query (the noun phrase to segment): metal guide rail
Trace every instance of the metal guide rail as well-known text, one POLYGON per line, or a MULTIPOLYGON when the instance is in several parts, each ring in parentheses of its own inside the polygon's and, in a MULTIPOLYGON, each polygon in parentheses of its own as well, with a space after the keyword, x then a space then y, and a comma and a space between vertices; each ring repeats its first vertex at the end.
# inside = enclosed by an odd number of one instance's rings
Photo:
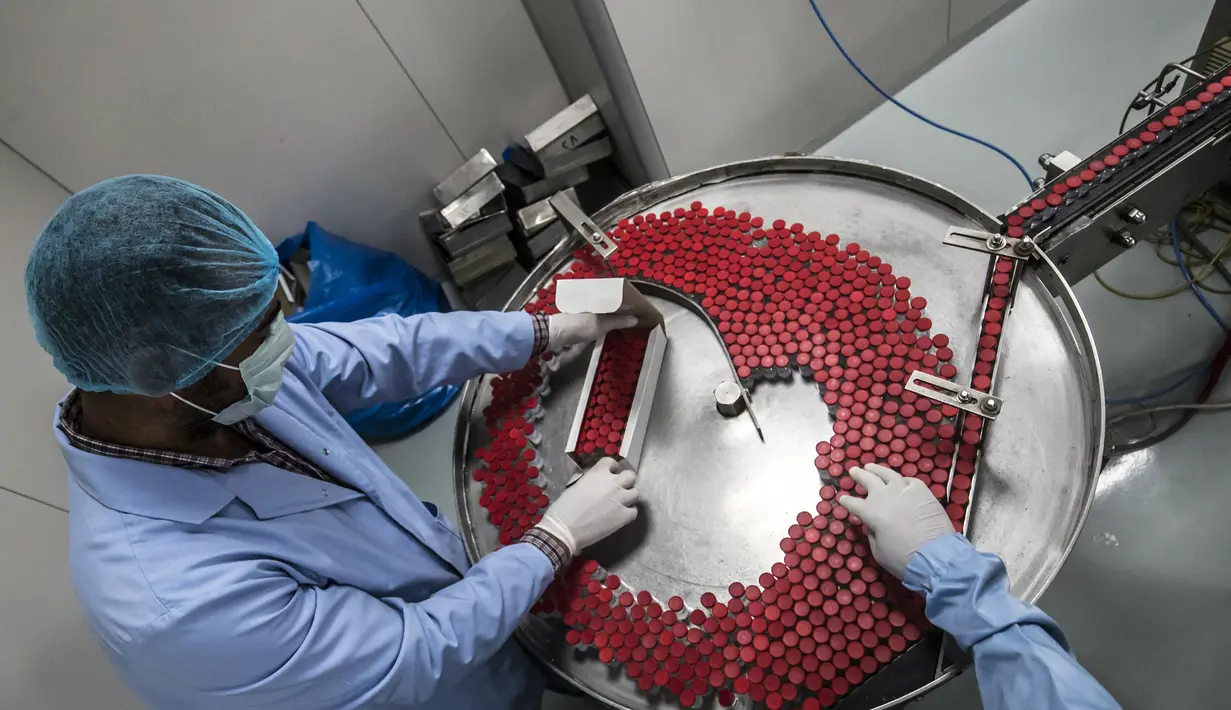
MULTIPOLYGON (((1043 590, 1071 545, 1089 504, 1102 444, 1101 379, 1083 317, 1044 254, 1030 260, 947 249, 941 243, 952 225, 976 234, 996 223, 935 185, 874 166, 825 159, 789 158, 738 163, 634 191, 593 218, 619 248, 602 263, 587 251, 558 252, 525 285, 512 304, 551 313, 556 279, 614 275, 656 282, 673 296, 661 305, 671 337, 639 473, 645 503, 638 526, 558 578, 521 631, 528 647, 575 684, 615 707, 642 708, 668 699, 688 708, 712 695, 719 705, 762 703, 767 707, 887 707, 916 696, 954 675, 922 613, 921 601, 875 565, 858 521, 836 502, 839 493, 856 490, 849 468, 876 461, 926 480, 960 530, 1009 559, 1017 593, 1031 599, 1043 590), (732 370, 756 393, 766 443, 714 410, 714 390, 732 370), (973 498, 979 458, 991 461, 998 485, 973 498), (1061 356, 1047 373, 1032 371, 1022 357, 1044 351, 1061 356), (794 384, 796 373, 819 386, 821 403, 794 384), (1048 436, 1056 448, 1035 453, 1039 436, 1048 436), (815 458, 810 478, 800 461, 815 458), (762 219, 753 212, 799 219, 762 219), (808 230, 823 222, 831 234, 808 230), (960 379, 959 362, 973 363, 960 379)), ((475 555, 516 540, 571 474, 555 439, 576 403, 581 354, 565 353, 534 362, 525 371, 468 386, 460 429, 458 496, 469 550, 475 555)), ((604 401, 618 402, 633 377, 605 379, 604 401)), ((618 445, 619 427, 599 418, 604 443, 618 445)))
POLYGON ((1225 66, 1207 77, 1185 67, 1168 65, 1196 77, 1194 85, 1169 104, 1154 96, 1148 97, 1158 109, 1144 121, 1063 172, 1055 175, 1034 194, 1000 217, 1002 234, 1010 238, 1029 237, 1045 250, 1069 281, 1080 280, 1151 232, 1165 226, 1192 196, 1199 194, 1226 176, 1231 144, 1226 138, 1231 130, 1231 71, 1225 66))

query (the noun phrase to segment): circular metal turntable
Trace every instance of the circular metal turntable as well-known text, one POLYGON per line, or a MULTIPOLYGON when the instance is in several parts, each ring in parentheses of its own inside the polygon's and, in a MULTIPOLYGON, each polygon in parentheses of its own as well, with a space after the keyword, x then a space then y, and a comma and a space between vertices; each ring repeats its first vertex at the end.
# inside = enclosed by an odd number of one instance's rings
MULTIPOLYGON (((783 557, 778 542, 797 514, 814 506, 822 479, 814 463, 816 443, 833 435, 833 422, 814 382, 799 378, 761 382, 752 389, 752 403, 766 439, 762 442, 746 414, 726 418, 715 408, 715 388, 732 377, 730 361, 712 325, 681 297, 659 289, 646 292, 665 317, 668 343, 637 477, 642 498, 636 523, 586 552, 633 589, 646 590, 659 600, 679 595, 693 609, 706 591, 725 597, 730 582, 751 580, 783 557)), ((1089 508, 1102 459, 1103 421, 1101 370, 1085 320, 1068 287, 1044 255, 1021 270, 1010 317, 1005 320, 993 390, 1003 403, 998 418, 987 426, 966 533, 980 549, 1000 554, 1007 564, 1014 594, 1034 601, 1053 579, 1074 543, 1089 508)), ((988 256, 943 245, 941 239, 950 225, 995 231, 995 219, 939 185, 879 166, 830 158, 782 157, 731 163, 628 192, 593 217, 602 230, 646 210, 671 210, 697 202, 797 222, 859 244, 914 281, 912 291, 926 297, 934 332, 949 333, 958 382, 969 382, 982 320, 988 256)), ((612 707, 637 710, 674 704, 674 700, 643 692, 617 668, 601 662, 592 650, 567 646, 559 617, 530 616, 518 631, 522 644, 568 681, 612 707)), ((474 560, 498 548, 496 531, 480 504, 474 452, 489 442, 482 411, 491 401, 490 376, 466 386, 455 445, 455 489, 467 549, 474 560)), ((882 708, 902 703, 952 678, 964 665, 942 658, 940 635, 928 637, 848 694, 839 708, 882 708)), ((563 452, 586 372, 588 349, 561 354, 537 427, 544 440, 536 448, 546 467, 546 494, 557 498, 573 472, 563 452)), ((507 309, 519 309, 572 260, 573 242, 545 257, 511 300, 507 309)), ((712 694, 698 706, 717 707, 712 694)))

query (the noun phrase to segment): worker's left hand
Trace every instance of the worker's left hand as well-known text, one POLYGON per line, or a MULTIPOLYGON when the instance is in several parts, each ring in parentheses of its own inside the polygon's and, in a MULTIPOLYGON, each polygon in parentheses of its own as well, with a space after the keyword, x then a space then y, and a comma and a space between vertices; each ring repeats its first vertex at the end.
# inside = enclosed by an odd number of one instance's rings
POLYGON ((549 348, 558 351, 573 345, 595 341, 612 330, 631 328, 638 323, 637 317, 630 315, 567 314, 561 313, 550 316, 548 320, 549 330, 549 348))
POLYGON ((590 545, 608 536, 634 520, 637 516, 638 493, 635 486, 636 474, 630 470, 617 473, 617 464, 612 458, 603 458, 569 487, 548 508, 537 526, 557 538, 575 555, 590 545))

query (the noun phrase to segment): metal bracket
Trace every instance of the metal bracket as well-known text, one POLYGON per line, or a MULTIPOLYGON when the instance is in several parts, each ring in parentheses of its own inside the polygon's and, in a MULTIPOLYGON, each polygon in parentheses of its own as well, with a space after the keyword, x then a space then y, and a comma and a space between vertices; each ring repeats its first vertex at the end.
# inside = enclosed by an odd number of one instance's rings
POLYGON ((975 390, 967 386, 957 384, 948 380, 916 370, 912 372, 904 389, 941 403, 950 405, 969 413, 977 415, 989 420, 994 420, 1002 409, 1003 400, 992 395, 975 390))
POLYGON ((566 194, 558 193, 547 199, 550 205, 570 227, 584 238, 599 254, 605 260, 617 250, 617 246, 566 194))
POLYGON ((997 256, 1001 256, 1025 261, 1036 255, 1038 246, 1031 237, 1016 238, 969 228, 950 227, 943 240, 944 244, 997 256))
POLYGON ((1082 162, 1080 158, 1068 151, 1061 151, 1059 154, 1053 155, 1045 153, 1039 156, 1038 163, 1045 169, 1046 173, 1045 183, 1070 170, 1082 162))
POLYGON ((1193 69, 1182 64, 1173 62, 1165 65, 1158 75, 1157 78, 1137 93, 1136 97, 1130 106, 1132 110, 1146 110, 1151 114, 1168 105, 1169 101, 1166 97, 1175 87, 1179 80, 1175 78, 1164 87, 1164 81, 1170 72, 1176 71, 1198 81, 1204 81, 1208 79, 1207 75, 1193 69), (1153 84, 1153 89, 1149 88, 1153 84))

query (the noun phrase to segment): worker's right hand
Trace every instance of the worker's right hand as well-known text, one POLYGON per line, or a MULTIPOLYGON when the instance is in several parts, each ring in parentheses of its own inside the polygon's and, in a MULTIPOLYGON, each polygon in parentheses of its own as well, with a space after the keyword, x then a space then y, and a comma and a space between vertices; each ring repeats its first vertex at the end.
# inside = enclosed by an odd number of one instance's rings
POLYGON ((559 313, 548 317, 549 348, 558 351, 571 346, 595 341, 614 330, 632 328, 638 324, 638 319, 632 315, 604 314, 583 313, 583 314, 559 313))
POLYGON ((875 464, 869 464, 864 468, 852 468, 850 475, 868 491, 866 500, 847 495, 839 498, 838 503, 863 520, 868 527, 871 552, 880 565, 900 579, 904 577, 906 568, 912 556, 927 543, 941 536, 954 533, 953 525, 944 509, 926 484, 919 479, 905 478, 891 469, 875 464))
POLYGON ((635 487, 636 475, 632 470, 616 473, 616 462, 610 458, 603 458, 583 475, 548 507, 538 526, 564 543, 574 555, 630 523, 637 517, 638 492, 635 487))

